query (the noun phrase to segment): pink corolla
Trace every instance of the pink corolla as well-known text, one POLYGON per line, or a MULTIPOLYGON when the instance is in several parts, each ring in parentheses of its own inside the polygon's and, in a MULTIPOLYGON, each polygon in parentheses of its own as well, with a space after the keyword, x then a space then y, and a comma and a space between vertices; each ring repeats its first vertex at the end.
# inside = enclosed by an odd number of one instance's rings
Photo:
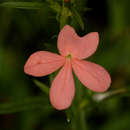
POLYGON ((58 48, 60 55, 46 51, 40 51, 36 52, 30 56, 25 65, 24 68, 25 73, 29 74, 30 75, 38 77, 43 76, 50 74, 58 69, 62 66, 61 70, 60 71, 54 79, 51 86, 50 91, 50 101, 53 106, 57 109, 60 110, 67 109, 71 104, 73 100, 75 93, 75 88, 74 81, 72 73, 72 68, 77 78, 81 81, 83 85, 93 91, 98 92, 103 92, 107 90, 110 86, 111 82, 111 79, 109 73, 102 67, 94 63, 84 60, 83 59, 87 58, 93 54, 96 50, 99 42, 99 36, 97 32, 92 32, 82 37, 79 37, 71 26, 67 25, 63 27, 63 28, 59 34, 58 39, 58 48))

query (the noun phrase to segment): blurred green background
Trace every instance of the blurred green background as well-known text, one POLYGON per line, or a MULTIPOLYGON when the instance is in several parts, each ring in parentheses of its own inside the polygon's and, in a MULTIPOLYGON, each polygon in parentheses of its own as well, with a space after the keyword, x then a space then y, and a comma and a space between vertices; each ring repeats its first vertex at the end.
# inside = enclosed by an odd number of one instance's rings
POLYGON ((24 3, 24 0, 19 0, 9 1, 1 0, 0 3, 0 130, 71 130, 76 128, 71 127, 73 120, 79 115, 81 115, 79 120, 87 126, 83 127, 79 127, 79 129, 84 130, 130 130, 130 54, 130 1, 128 0, 69 0, 68 2, 64 2, 64 0, 31 0, 25 1, 30 3, 24 3), (105 94, 97 94, 90 91, 83 87, 87 94, 81 100, 82 100, 79 111, 73 110, 77 113, 76 117, 69 114, 69 110, 65 111, 58 111, 51 107, 48 95, 39 88, 41 86, 46 87, 50 87, 50 83, 55 74, 40 78, 31 77, 25 74, 23 70, 24 65, 29 55, 38 50, 45 50, 53 52, 57 52, 57 48, 56 46, 58 33, 65 24, 69 24, 74 27, 79 35, 82 36, 87 33, 95 31, 99 32, 100 36, 100 44, 95 54, 88 59, 89 60, 101 65, 105 67, 109 72, 111 74, 112 82, 111 88, 105 94), (87 106, 86 100, 89 102, 87 106), (45 84, 40 85, 41 82, 45 84))

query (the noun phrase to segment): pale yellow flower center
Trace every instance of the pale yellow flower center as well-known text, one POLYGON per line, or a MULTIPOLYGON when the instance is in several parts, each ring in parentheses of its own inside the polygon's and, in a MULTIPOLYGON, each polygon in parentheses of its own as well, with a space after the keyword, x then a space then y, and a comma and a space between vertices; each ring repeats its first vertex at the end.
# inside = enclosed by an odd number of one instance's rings
POLYGON ((69 53, 66 57, 67 59, 71 59, 72 57, 71 53, 70 55, 69 53))

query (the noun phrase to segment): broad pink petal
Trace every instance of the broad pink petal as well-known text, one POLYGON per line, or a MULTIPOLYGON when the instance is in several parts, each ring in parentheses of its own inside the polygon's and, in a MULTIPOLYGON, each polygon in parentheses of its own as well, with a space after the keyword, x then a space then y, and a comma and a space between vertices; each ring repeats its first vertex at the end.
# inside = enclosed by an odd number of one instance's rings
POLYGON ((70 54, 75 58, 82 59, 86 58, 93 54, 96 50, 99 42, 99 36, 97 32, 93 32, 86 35, 82 37, 79 37, 76 33, 75 31, 71 26, 68 25, 64 26, 64 27, 59 34, 58 39, 58 48, 60 53, 64 56, 66 56, 70 54))
POLYGON ((103 92, 107 90, 110 86, 111 82, 111 79, 109 73, 102 67, 101 66, 94 63, 83 60, 73 60, 72 64, 73 70, 74 68, 74 73, 76 74, 79 79, 84 85, 85 86, 93 91, 98 92, 103 92))
POLYGON ((67 60, 65 64, 58 74, 55 78, 52 83, 52 85, 50 89, 50 99, 51 103, 56 109, 61 110, 66 109, 71 105, 75 92, 74 79, 73 81, 72 69, 71 64, 69 60, 67 60))
POLYGON ((49 52, 45 51, 40 51, 33 53, 29 58, 26 63, 24 67, 24 72, 30 75, 40 77, 40 76, 44 76, 49 74, 55 71, 64 64, 65 60, 65 58, 54 53, 49 52))

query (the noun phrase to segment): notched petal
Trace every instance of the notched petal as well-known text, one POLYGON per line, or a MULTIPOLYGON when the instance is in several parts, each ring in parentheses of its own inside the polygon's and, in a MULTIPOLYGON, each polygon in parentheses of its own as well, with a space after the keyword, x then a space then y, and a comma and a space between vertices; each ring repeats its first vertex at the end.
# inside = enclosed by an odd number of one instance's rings
POLYGON ((66 56, 69 54, 71 54, 73 58, 83 59, 88 57, 92 55, 96 50, 99 42, 99 37, 98 32, 92 32, 82 37, 79 37, 75 31, 71 26, 68 25, 64 26, 64 27, 59 34, 58 39, 58 45, 59 53, 60 51, 61 55, 66 56))
POLYGON ((65 58, 54 53, 49 52, 45 51, 39 51, 34 53, 28 58, 28 59, 24 67, 24 72, 27 74, 38 77, 47 75, 55 71, 64 64, 65 60, 65 58))

